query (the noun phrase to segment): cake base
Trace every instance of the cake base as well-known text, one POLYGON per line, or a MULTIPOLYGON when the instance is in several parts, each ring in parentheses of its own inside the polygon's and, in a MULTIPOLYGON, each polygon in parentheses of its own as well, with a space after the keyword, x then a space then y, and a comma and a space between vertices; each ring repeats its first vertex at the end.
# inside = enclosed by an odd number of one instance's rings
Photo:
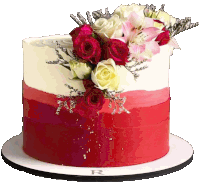
POLYGON ((193 149, 191 145, 180 137, 170 134, 170 141, 169 139, 170 149, 168 154, 161 158, 151 162, 136 165, 121 167, 77 167, 58 165, 43 162, 35 159, 25 154, 22 149, 23 141, 23 135, 22 133, 19 135, 14 137, 9 140, 3 145, 1 154, 4 161, 9 165, 21 171, 24 171, 31 174, 48 178, 78 181, 93 181, 91 182, 100 181, 102 182, 107 181, 126 181, 144 179, 151 178, 157 176, 165 175, 179 170, 183 168, 192 162, 193 156, 193 149))

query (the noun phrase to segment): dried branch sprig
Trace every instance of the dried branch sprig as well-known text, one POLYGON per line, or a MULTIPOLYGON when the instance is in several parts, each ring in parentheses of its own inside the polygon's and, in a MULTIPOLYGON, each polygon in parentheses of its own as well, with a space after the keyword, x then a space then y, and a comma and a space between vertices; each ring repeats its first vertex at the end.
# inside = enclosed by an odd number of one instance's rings
MULTIPOLYGON (((181 19, 181 20, 177 18, 176 21, 176 23, 172 26, 170 22, 170 26, 167 27, 167 28, 170 32, 170 37, 173 37, 181 32, 182 32, 186 30, 190 29, 199 25, 199 23, 198 22, 194 23, 191 23, 191 18, 189 17, 184 18, 186 19, 181 19)), ((150 5, 150 7, 147 3, 145 10, 144 8, 144 15, 150 17, 151 19, 153 14, 154 16, 155 8, 157 8, 153 5, 150 5)), ((164 6, 166 5, 162 4, 160 9, 158 10, 163 11, 164 11, 164 6)))
POLYGON ((58 116, 60 112, 62 108, 63 107, 64 107, 68 110, 69 110, 70 113, 73 113, 73 110, 72 110, 75 106, 72 102, 72 98, 68 98, 67 96, 58 95, 57 98, 61 98, 63 99, 59 99, 57 102, 59 106, 58 107, 56 111, 56 113, 58 116), (70 102, 70 106, 68 106, 68 102, 70 102))
POLYGON ((93 12, 98 12, 99 14, 99 15, 103 16, 102 9, 98 10, 93 12))
POLYGON ((108 19, 113 15, 109 13, 108 8, 109 7, 105 8, 105 14, 102 13, 102 9, 95 11, 92 12, 93 17, 96 21, 97 20, 100 18, 104 18, 108 19))
POLYGON ((62 56, 62 54, 61 56, 58 50, 59 47, 60 49, 60 45, 56 40, 56 46, 55 50, 57 55, 58 55, 59 59, 65 60, 64 59, 62 56))
POLYGON ((145 69, 149 67, 146 65, 145 66, 138 68, 137 68, 133 71, 137 72, 135 71, 140 71, 145 69))
POLYGON ((105 8, 105 14, 102 13, 102 9, 95 11, 92 12, 92 16, 91 16, 90 12, 88 11, 86 12, 87 18, 87 20, 80 14, 80 12, 77 13, 77 18, 75 15, 71 14, 70 15, 71 18, 80 26, 84 24, 87 24, 87 21, 88 21, 90 25, 93 25, 92 17, 93 16, 93 17, 95 20, 95 21, 100 18, 104 18, 108 19, 113 15, 109 13, 108 8, 105 8))
POLYGON ((76 89, 73 87, 67 84, 64 85, 67 86, 71 91, 70 90, 70 94, 73 93, 79 94, 77 95, 79 96, 83 96, 84 94, 84 92, 80 91, 77 89, 76 89))
POLYGON ((160 9, 158 10, 163 11, 164 11, 164 8, 165 4, 162 4, 160 9))
POLYGON ((153 5, 153 3, 150 7, 147 3, 146 6, 143 11, 145 16, 147 17, 147 16, 151 18, 152 18, 153 15, 156 16, 157 19, 159 13, 162 11, 164 11, 164 8, 165 4, 162 4, 159 10, 157 11, 159 12, 154 11, 156 10, 156 6, 153 5), (147 15, 150 13, 151 11, 151 15, 147 15))
POLYGON ((113 15, 109 13, 108 8, 109 7, 105 8, 105 11, 104 18, 108 19, 113 15))
POLYGON ((71 59, 76 59, 75 56, 74 56, 72 51, 68 50, 68 49, 61 46, 58 42, 57 40, 56 42, 56 46, 55 50, 58 57, 59 58, 55 61, 48 61, 45 63, 50 64, 57 64, 61 65, 66 68, 70 70, 71 70, 70 68, 69 61, 65 60, 59 52, 58 48, 59 49, 61 49, 61 51, 68 55, 71 59))
POLYGON ((133 66, 134 67, 135 67, 144 63, 145 62, 147 62, 147 59, 143 60, 138 62, 137 60, 133 66))
MULTIPOLYGON (((56 50, 55 48, 57 55, 58 55, 60 59, 64 59, 63 58, 59 53, 58 49, 61 49, 61 51, 68 55, 70 57, 74 59, 76 59, 76 58, 73 53, 72 50, 62 47, 58 42, 59 41, 56 41, 57 45, 56 46, 56 50)), ((66 62, 68 62, 67 60, 66 62)))
POLYGON ((112 107, 113 102, 114 104, 113 112, 110 114, 114 115, 116 113, 117 109, 118 106, 119 109, 118 114, 121 114, 122 112, 123 111, 129 114, 130 113, 124 106, 125 100, 126 102, 126 97, 121 98, 120 95, 120 93, 123 91, 106 91, 105 94, 106 98, 110 99, 109 100, 109 108, 113 108, 112 107), (117 95, 118 93, 118 97, 117 95))
POLYGON ((83 24, 87 24, 87 22, 85 18, 79 13, 81 12, 77 12, 77 16, 82 23, 83 24))
POLYGON ((86 12, 87 18, 87 19, 90 25, 93 25, 92 17, 89 11, 86 12))
MULTIPOLYGON (((58 107, 56 111, 56 114, 59 115, 60 111, 62 108, 64 104, 64 102, 60 100, 57 101, 57 102, 59 106, 58 107)), ((58 96, 57 97, 58 99, 58 96)))
POLYGON ((68 111, 69 110, 70 113, 73 113, 73 110, 76 106, 77 102, 80 97, 84 95, 84 92, 79 91, 79 90, 74 88, 71 86, 67 84, 64 84, 71 90, 70 93, 69 97, 67 96, 61 95, 57 95, 57 99, 58 97, 59 99, 57 102, 59 106, 58 107, 56 111, 56 114, 59 115, 60 111, 63 108, 61 107, 65 107, 68 111), (72 96, 72 93, 77 93, 78 96, 72 96))
POLYGON ((128 71, 131 72, 134 77, 135 80, 137 80, 137 79, 140 75, 134 71, 130 70, 128 71))
POLYGON ((190 29, 199 25, 199 23, 198 22, 194 23, 191 23, 191 18, 189 17, 184 18, 186 19, 177 19, 175 24, 174 25, 167 28, 170 32, 170 36, 173 37, 181 32, 185 31, 186 30, 190 29))
POLYGON ((70 14, 70 16, 80 27, 82 24, 81 20, 80 22, 79 19, 77 17, 72 14, 70 14))
POLYGON ((140 75, 137 73, 135 72, 143 70, 149 67, 146 65, 142 67, 138 68, 137 68, 133 70, 131 69, 133 68, 144 63, 145 62, 147 62, 146 58, 145 60, 137 62, 139 61, 136 61, 133 65, 129 66, 130 65, 125 65, 125 68, 130 72, 133 74, 135 81, 140 75))
POLYGON ((152 3, 149 8, 151 9, 149 10, 155 11, 156 9, 156 5, 155 7, 152 3))

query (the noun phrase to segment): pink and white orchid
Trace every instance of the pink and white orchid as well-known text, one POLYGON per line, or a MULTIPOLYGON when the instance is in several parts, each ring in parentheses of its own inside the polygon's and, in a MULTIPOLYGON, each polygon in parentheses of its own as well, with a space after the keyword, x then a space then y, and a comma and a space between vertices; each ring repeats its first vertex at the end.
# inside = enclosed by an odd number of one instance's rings
POLYGON ((129 16, 127 21, 123 23, 122 29, 124 34, 124 36, 118 39, 128 44, 129 49, 130 53, 130 58, 132 59, 133 58, 137 60, 137 61, 148 60, 146 61, 151 61, 152 56, 160 52, 160 48, 158 44, 158 42, 154 41, 157 36, 162 32, 160 29, 153 27, 154 23, 153 19, 139 16, 134 12, 129 15, 129 16))

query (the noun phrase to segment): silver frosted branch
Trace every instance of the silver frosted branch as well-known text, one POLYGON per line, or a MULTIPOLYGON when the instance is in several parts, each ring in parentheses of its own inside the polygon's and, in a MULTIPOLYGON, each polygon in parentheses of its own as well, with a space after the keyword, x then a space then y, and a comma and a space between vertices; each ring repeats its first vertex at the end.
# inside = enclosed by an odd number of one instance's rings
MULTIPOLYGON (((198 22, 194 23, 191 23, 191 18, 189 17, 184 18, 186 19, 181 19, 181 20, 177 18, 176 21, 176 23, 172 26, 170 22, 170 26, 167 27, 167 28, 170 32, 170 37, 173 37, 181 32, 185 31, 186 30, 190 29, 199 25, 199 23, 198 22)), ((149 17, 151 18, 156 7, 152 4, 150 6, 147 4, 146 3, 146 8, 144 10, 144 15, 149 17), (151 12, 151 16, 150 14, 151 12)), ((162 4, 160 9, 158 10, 163 11, 164 11, 164 4, 162 4)))
POLYGON ((175 24, 174 25, 169 27, 168 30, 170 31, 171 37, 173 37, 181 32, 185 31, 186 30, 190 29, 199 25, 199 23, 198 22, 194 23, 191 23, 191 18, 189 17, 184 18, 186 19, 177 19, 175 24))
POLYGON ((95 21, 99 19, 100 18, 104 18, 108 19, 113 15, 109 13, 108 8, 105 8, 105 14, 102 13, 102 9, 95 11, 92 12, 92 16, 91 16, 90 12, 88 11, 86 12, 87 18, 87 20, 80 14, 80 12, 77 13, 77 17, 72 14, 70 14, 70 17, 80 26, 84 24, 87 24, 87 21, 88 21, 90 25, 93 25, 92 17, 93 16, 93 17, 95 20, 95 21))
MULTIPOLYGON (((140 75, 137 73, 135 72, 143 70, 149 67, 146 65, 142 67, 138 68, 137 68, 134 70, 132 70, 132 68, 142 64, 145 62, 147 62, 147 60, 145 60, 138 62, 139 61, 134 62, 136 63, 130 66, 129 65, 125 65, 125 68, 130 72, 131 72, 134 77, 135 81, 140 75)), ((130 61, 131 63, 131 60, 130 61)))
POLYGON ((77 16, 82 23, 83 24, 87 24, 86 19, 79 13, 81 12, 77 12, 77 16))
POLYGON ((164 8, 165 4, 162 4, 160 9, 158 10, 163 11, 164 11, 164 8))
POLYGON ((72 14, 70 14, 70 16, 80 27, 82 25, 81 20, 80 22, 77 18, 75 18, 77 17, 72 14))
POLYGON ((95 20, 95 21, 101 17, 98 12, 92 12, 92 15, 95 20))
POLYGON ((145 66, 138 68, 135 69, 134 72, 143 70, 149 67, 145 65, 145 66))
MULTIPOLYGON (((150 10, 152 12, 151 15, 148 16, 149 17, 151 18, 153 14, 154 13, 155 13, 156 8, 157 7, 152 4, 150 7, 147 3, 146 6, 143 11, 145 16, 147 17, 147 14, 149 14, 150 10)), ((160 11, 164 11, 164 8, 165 4, 162 4, 160 9, 158 11, 156 15, 156 18, 160 12, 160 11)))
MULTIPOLYGON (((84 95, 84 92, 78 91, 78 89, 75 89, 71 86, 67 84, 65 84, 70 90, 70 94, 68 99, 68 96, 61 95, 57 95, 57 98, 59 98, 58 102, 57 100, 58 106, 58 107, 56 111, 56 113, 58 116, 60 112, 63 106, 65 108, 71 113, 73 113, 73 109, 76 107, 77 103, 77 98, 76 96, 72 96, 72 94, 73 92, 78 94, 78 96, 82 96, 84 95), (69 106, 68 104, 69 102, 69 106)), ((79 98, 81 97, 77 97, 79 98)))
POLYGON ((90 25, 93 25, 92 17, 89 11, 86 12, 87 18, 87 19, 90 25))
POLYGON ((73 53, 69 53, 72 51, 67 51, 69 50, 61 46, 58 42, 57 40, 56 42, 56 46, 55 50, 58 57, 58 59, 54 61, 48 61, 45 63, 50 64, 58 64, 68 69, 69 70, 71 70, 70 66, 68 61, 64 59, 62 55, 60 54, 58 49, 59 49, 70 57, 70 58, 75 59, 75 55, 74 57, 73 53))
POLYGON ((149 8, 151 9, 149 10, 155 11, 156 9, 156 5, 155 7, 152 3, 149 8))
POLYGON ((113 112, 110 114, 114 115, 116 113, 117 109, 118 106, 119 109, 118 114, 121 114, 122 112, 123 111, 129 114, 130 113, 124 106, 125 101, 126 103, 126 97, 121 98, 120 95, 121 94, 115 91, 106 91, 105 94, 106 96, 109 100, 109 108, 113 108, 112 107, 113 102, 114 104, 113 112), (118 93, 118 97, 117 95, 118 93))
POLYGON ((102 9, 95 11, 99 13, 102 18, 104 15, 102 12, 102 9))
POLYGON ((108 8, 109 7, 105 8, 105 14, 108 14, 109 13, 108 8))
POLYGON ((73 92, 78 94, 79 96, 83 96, 84 94, 84 92, 80 91, 77 89, 76 89, 73 87, 67 84, 64 85, 66 86, 71 90, 70 93, 74 93, 73 92))

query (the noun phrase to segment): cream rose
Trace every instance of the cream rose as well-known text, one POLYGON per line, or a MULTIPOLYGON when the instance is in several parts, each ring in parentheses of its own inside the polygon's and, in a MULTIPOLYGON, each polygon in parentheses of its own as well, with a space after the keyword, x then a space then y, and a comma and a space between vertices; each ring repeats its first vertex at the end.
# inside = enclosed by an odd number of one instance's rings
POLYGON ((141 5, 139 5, 132 3, 134 4, 128 5, 122 5, 117 8, 114 12, 114 16, 116 14, 121 18, 119 19, 124 19, 126 20, 131 13, 134 12, 140 16, 141 17, 145 16, 144 15, 143 10, 144 12, 145 6, 141 5))
POLYGON ((162 23, 154 22, 154 27, 158 28, 158 29, 162 30, 164 26, 162 23))
POLYGON ((74 80, 75 79, 85 79, 89 78, 90 74, 91 74, 92 68, 89 64, 90 63, 85 63, 79 62, 75 60, 70 60, 72 61, 69 61, 71 72, 74 80))
POLYGON ((107 60, 106 60, 99 62, 94 70, 91 74, 92 81, 97 85, 99 89, 103 90, 107 89, 112 91, 114 90, 118 90, 119 86, 120 79, 118 75, 118 65, 117 67, 113 59, 109 59, 107 60))
POLYGON ((164 24, 167 26, 170 26, 170 24, 174 25, 176 21, 176 18, 173 17, 167 13, 163 11, 158 11, 157 13, 157 17, 156 18, 161 21, 165 23, 164 24))
POLYGON ((153 10, 148 10, 145 14, 145 16, 157 19, 163 22, 167 27, 171 25, 170 24, 173 26, 175 24, 176 20, 177 19, 167 13, 163 11, 160 10, 156 12, 151 11, 153 10))
POLYGON ((123 36, 122 35, 122 24, 121 20, 120 20, 118 15, 114 15, 109 19, 104 18, 100 18, 92 25, 94 26, 92 26, 95 31, 102 36, 109 38, 114 38, 123 36))

